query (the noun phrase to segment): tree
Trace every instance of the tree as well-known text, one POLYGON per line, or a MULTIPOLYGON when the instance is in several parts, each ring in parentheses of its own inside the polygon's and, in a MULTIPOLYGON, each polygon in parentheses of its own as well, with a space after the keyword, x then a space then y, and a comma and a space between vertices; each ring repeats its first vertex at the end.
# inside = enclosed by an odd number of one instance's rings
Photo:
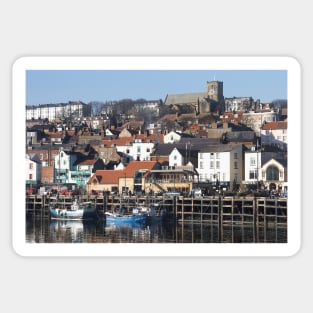
POLYGON ((104 108, 104 102, 94 101, 90 102, 89 105, 91 105, 91 113, 93 116, 100 115, 102 112, 104 108))

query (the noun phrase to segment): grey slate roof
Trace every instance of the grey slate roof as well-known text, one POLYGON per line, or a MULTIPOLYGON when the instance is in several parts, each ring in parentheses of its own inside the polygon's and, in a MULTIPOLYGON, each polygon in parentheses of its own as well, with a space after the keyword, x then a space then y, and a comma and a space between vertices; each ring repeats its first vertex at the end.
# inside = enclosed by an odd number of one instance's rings
POLYGON ((253 141, 255 138, 255 133, 252 131, 234 131, 226 133, 226 139, 227 141, 238 142, 249 141, 253 141))
POLYGON ((279 153, 266 152, 262 152, 261 158, 261 162, 262 166, 266 163, 272 159, 273 159, 280 163, 283 167, 287 167, 287 159, 283 159, 279 153))
POLYGON ((202 93, 193 93, 181 94, 177 94, 167 95, 166 99, 165 100, 165 105, 176 104, 182 104, 197 103, 199 99, 200 100, 206 97, 206 93, 200 92, 202 93))
POLYGON ((191 156, 199 151, 204 152, 214 152, 231 151, 233 145, 219 144, 215 139, 205 138, 199 138, 187 139, 176 143, 168 144, 159 144, 153 154, 154 155, 164 156, 164 155, 168 156, 175 147, 180 151, 186 151, 186 144, 187 148, 191 156))
MULTIPOLYGON (((234 147, 239 146, 240 145, 232 144, 221 144, 217 145, 209 145, 205 147, 204 147, 199 151, 205 153, 211 152, 213 153, 220 152, 228 152, 232 151, 234 147)), ((242 146, 241 143, 240 146, 242 146)))

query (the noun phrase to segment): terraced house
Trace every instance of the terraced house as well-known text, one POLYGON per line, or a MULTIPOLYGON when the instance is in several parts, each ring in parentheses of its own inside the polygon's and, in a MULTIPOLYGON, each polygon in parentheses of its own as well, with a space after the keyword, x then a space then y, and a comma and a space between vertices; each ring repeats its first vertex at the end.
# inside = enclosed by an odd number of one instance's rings
POLYGON ((213 185, 218 186, 222 186, 223 188, 232 189, 236 183, 236 185, 242 181, 244 174, 244 166, 243 159, 244 153, 242 144, 234 145, 225 145, 222 144, 218 145, 213 145, 204 147, 199 151, 198 156, 198 166, 197 171, 199 175, 199 182, 207 182, 213 185))

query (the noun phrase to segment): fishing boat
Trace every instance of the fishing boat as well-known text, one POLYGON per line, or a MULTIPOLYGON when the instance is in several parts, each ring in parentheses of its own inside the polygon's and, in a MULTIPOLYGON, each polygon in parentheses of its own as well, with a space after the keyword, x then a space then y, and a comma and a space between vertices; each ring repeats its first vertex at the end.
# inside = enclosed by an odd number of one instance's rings
POLYGON ((116 212, 110 213, 112 212, 105 212, 106 221, 106 225, 110 225, 112 224, 119 225, 123 224, 132 225, 144 224, 147 220, 147 216, 149 216, 145 213, 142 213, 138 208, 134 208, 133 207, 132 212, 128 213, 124 210, 122 209, 118 211, 120 212, 114 213, 116 212))
POLYGON ((50 216, 52 219, 75 220, 88 219, 92 219, 97 218, 97 213, 95 204, 91 202, 79 202, 76 198, 71 204, 63 203, 51 203, 49 207, 50 216))

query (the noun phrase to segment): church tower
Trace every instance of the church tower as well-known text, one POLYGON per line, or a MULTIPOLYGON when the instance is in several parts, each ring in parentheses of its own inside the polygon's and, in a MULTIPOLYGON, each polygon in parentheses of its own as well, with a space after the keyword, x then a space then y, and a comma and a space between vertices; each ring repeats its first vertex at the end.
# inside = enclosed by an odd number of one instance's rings
POLYGON ((211 100, 218 102, 223 103, 224 99, 223 92, 223 82, 219 81, 207 81, 207 97, 211 100))
POLYGON ((211 112, 216 112, 220 113, 224 112, 225 108, 225 102, 223 92, 223 82, 213 80, 215 81, 207 81, 207 90, 206 95, 207 93, 207 98, 210 103, 211 112))

